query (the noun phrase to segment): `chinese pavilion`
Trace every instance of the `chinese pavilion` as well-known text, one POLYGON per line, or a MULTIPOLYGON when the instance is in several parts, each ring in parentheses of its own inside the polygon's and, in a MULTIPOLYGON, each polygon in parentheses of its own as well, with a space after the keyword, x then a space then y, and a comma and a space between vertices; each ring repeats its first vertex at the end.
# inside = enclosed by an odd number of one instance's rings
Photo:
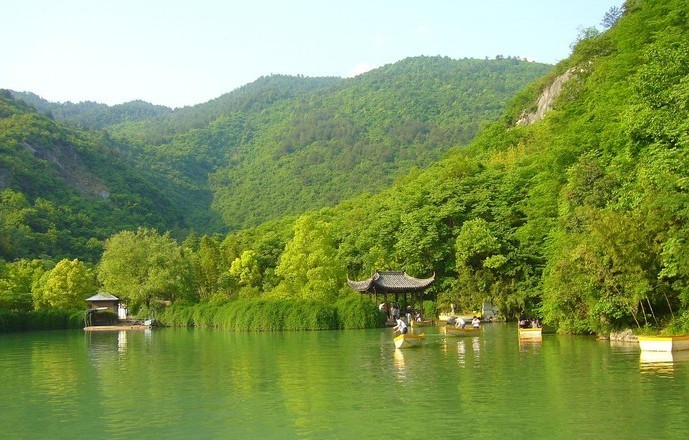
POLYGON ((429 278, 422 279, 409 276, 406 272, 396 271, 375 271, 371 277, 365 280, 359 281, 354 281, 347 279, 348 285, 353 289, 363 293, 372 293, 375 297, 376 304, 378 301, 378 293, 382 293, 387 303, 387 294, 394 293, 396 302, 399 302, 399 294, 403 292, 406 305, 407 301, 406 296, 408 292, 413 295, 417 293, 419 300, 423 291, 433 283, 435 279, 435 274, 429 278))

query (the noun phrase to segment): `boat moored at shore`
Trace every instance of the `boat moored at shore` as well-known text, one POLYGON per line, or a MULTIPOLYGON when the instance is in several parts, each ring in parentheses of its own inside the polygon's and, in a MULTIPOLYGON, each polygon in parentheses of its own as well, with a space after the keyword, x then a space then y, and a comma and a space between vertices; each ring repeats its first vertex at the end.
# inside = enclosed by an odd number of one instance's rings
POLYGON ((683 335, 681 336, 638 336, 639 347, 643 351, 669 352, 689 350, 689 335, 683 335))

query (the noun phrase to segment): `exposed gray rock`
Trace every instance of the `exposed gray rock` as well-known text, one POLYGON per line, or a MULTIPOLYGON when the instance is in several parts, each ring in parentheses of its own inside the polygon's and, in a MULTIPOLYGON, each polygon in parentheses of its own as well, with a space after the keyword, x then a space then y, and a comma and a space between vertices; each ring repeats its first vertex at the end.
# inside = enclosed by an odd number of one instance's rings
POLYGON ((541 120, 552 106, 553 103, 562 90, 562 86, 573 76, 573 69, 568 69, 566 72, 556 78, 554 82, 548 88, 543 91, 538 100, 537 104, 537 108, 535 112, 529 113, 525 109, 516 124, 517 125, 525 126, 541 120))
POLYGON ((627 329, 620 332, 611 332, 609 338, 611 341, 628 342, 637 342, 638 340, 637 336, 633 333, 631 329, 627 329))

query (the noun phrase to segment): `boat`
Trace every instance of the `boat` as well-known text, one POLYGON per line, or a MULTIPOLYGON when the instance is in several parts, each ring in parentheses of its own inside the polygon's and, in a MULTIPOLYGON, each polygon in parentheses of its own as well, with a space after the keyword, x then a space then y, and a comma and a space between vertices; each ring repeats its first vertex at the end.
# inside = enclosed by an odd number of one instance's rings
POLYGON ((441 331, 445 334, 449 336, 478 336, 481 332, 481 328, 467 327, 463 328, 450 325, 445 325, 441 327, 441 331))
POLYGON ((435 325, 433 320, 423 320, 419 321, 415 320, 411 320, 411 327, 427 327, 435 325))
POLYGON ((518 330, 520 339, 521 338, 541 338, 542 336, 542 327, 531 327, 521 328, 521 326, 518 330))
POLYGON ((415 334, 406 333, 408 334, 401 334, 394 338, 394 341, 396 348, 408 348, 421 346, 425 338, 425 334, 413 335, 415 334))
POLYGON ((682 336, 638 336, 638 340, 641 351, 669 352, 689 350, 689 335, 684 335, 682 336))

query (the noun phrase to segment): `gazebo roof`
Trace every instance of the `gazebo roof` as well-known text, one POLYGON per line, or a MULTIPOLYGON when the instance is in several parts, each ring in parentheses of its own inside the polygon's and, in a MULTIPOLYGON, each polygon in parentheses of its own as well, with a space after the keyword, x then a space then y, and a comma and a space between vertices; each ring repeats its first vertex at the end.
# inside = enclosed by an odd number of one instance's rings
POLYGON ((120 299, 116 297, 115 296, 105 292, 99 292, 99 293, 86 299, 86 301, 116 301, 120 299))
POLYGON ((358 281, 347 280, 349 286, 355 290, 362 292, 413 292, 422 291, 433 283, 435 278, 435 273, 431 278, 422 279, 409 276, 406 272, 396 271, 376 271, 369 279, 358 281))

